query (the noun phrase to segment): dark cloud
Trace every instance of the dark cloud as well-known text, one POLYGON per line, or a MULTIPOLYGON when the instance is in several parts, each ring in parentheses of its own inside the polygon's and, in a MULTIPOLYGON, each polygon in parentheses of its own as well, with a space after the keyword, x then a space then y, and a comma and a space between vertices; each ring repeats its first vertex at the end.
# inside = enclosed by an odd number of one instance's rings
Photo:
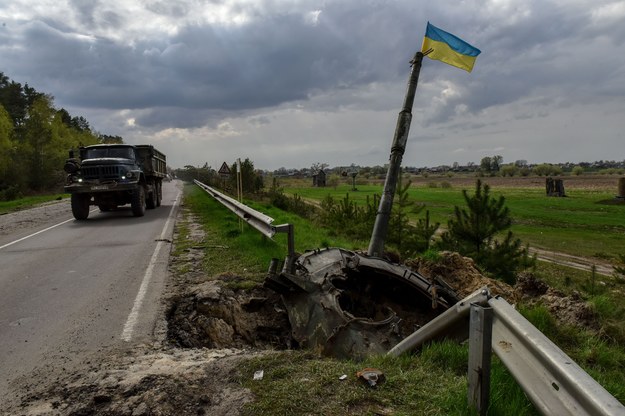
MULTIPOLYGON (((555 115, 565 118, 561 110, 580 105, 592 105, 604 112, 625 97, 625 12, 619 2, 595 1, 567 3, 539 0, 508 2, 468 0, 451 7, 433 2, 361 0, 321 3, 266 0, 239 3, 223 0, 148 0, 137 13, 125 7, 129 2, 70 0, 68 11, 62 15, 53 11, 24 20, 5 18, 0 27, 0 68, 7 76, 55 96, 60 106, 96 114, 103 124, 114 120, 121 135, 127 123, 129 134, 154 133, 168 128, 216 130, 225 119, 233 120, 233 137, 251 127, 255 134, 266 131, 268 142, 287 129, 277 123, 294 123, 293 118, 275 114, 286 109, 297 109, 302 124, 331 118, 336 124, 343 114, 350 125, 318 126, 329 137, 349 137, 357 124, 360 130, 353 139, 364 143, 372 130, 381 131, 380 123, 388 123, 391 131, 405 91, 410 58, 420 47, 427 20, 463 38, 483 50, 471 74, 426 58, 420 77, 411 132, 420 141, 438 145, 457 135, 509 131, 507 123, 546 122, 555 115), (241 19, 217 23, 204 19, 204 12, 226 9, 241 19), (499 111, 499 119, 488 119, 494 111, 499 111)), ((292 155, 306 147, 293 139, 292 155)), ((290 125, 291 137, 303 129, 290 125)), ((0 12, 9 8, 0 4, 0 12)), ((376 147, 363 144, 365 150, 376 147)))
POLYGON ((469 76, 452 68, 441 69, 426 65, 422 71, 427 79, 449 79, 465 88, 462 94, 446 99, 445 104, 432 113, 426 124, 446 123, 456 115, 456 107, 463 103, 468 113, 475 114, 489 108, 508 104, 527 97, 549 95, 552 99, 549 105, 569 105, 573 101, 602 100, 601 96, 622 96, 625 92, 625 76, 622 57, 611 53, 608 43, 623 42, 618 32, 598 30, 592 19, 592 10, 569 8, 540 1, 527 3, 530 16, 506 23, 486 22, 479 24, 475 44, 482 47, 482 53, 478 58, 474 72, 469 76))
POLYGON ((96 20, 94 18, 94 14, 96 10, 100 4, 99 0, 88 1, 78 0, 70 0, 71 9, 75 11, 80 21, 81 21, 87 26, 93 26, 96 24, 96 20))
MULTIPOLYGON (((70 105, 111 109, 132 108, 175 107, 215 110, 239 110, 269 107, 296 100, 305 100, 313 91, 345 88, 396 77, 406 57, 398 59, 391 56, 399 53, 399 42, 388 43, 385 31, 401 32, 408 24, 400 9, 393 7, 382 8, 373 1, 371 7, 333 6, 322 10, 316 25, 305 21, 300 13, 268 15, 247 24, 227 27, 191 25, 179 28, 178 33, 168 39, 139 40, 130 45, 120 41, 74 36, 69 29, 39 21, 31 23, 24 31, 32 52, 24 68, 36 68, 45 64, 50 72, 35 75, 49 85, 61 80, 70 87, 55 91, 57 97, 70 105), (388 62, 394 63, 390 72, 388 62)), ((124 19, 112 11, 98 12, 98 3, 89 6, 77 1, 76 8, 80 18, 97 25, 119 26, 124 19)), ((184 3, 155 2, 149 5, 149 10, 175 16, 185 14, 184 3)))
MULTIPOLYGON (((90 1, 78 0, 70 0, 71 7, 82 27, 86 27, 88 31, 92 31, 96 29, 114 29, 121 30, 127 19, 117 11, 107 8, 109 3, 105 1, 97 0, 90 1)), ((57 22, 63 23, 64 19, 57 22)))
POLYGON ((190 129, 202 127, 216 128, 219 120, 225 117, 232 117, 233 113, 220 110, 211 111, 203 109, 184 108, 174 107, 156 107, 137 112, 135 119, 135 124, 141 126, 149 126, 152 130, 157 130, 171 128, 186 128, 190 129))

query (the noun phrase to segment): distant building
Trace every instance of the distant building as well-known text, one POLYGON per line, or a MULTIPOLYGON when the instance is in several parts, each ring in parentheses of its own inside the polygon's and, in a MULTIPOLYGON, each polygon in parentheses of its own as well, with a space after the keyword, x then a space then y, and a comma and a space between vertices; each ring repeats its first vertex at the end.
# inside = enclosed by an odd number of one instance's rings
POLYGON ((313 181, 313 186, 316 187, 325 187, 326 185, 326 175, 325 171, 321 169, 314 174, 312 175, 313 181))

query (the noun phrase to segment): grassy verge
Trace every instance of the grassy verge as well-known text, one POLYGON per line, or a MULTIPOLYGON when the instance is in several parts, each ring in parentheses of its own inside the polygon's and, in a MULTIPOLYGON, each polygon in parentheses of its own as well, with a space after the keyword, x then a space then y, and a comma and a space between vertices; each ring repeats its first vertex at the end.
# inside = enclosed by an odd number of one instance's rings
MULTIPOLYGON (((254 392, 257 400, 245 408, 245 415, 451 415, 472 415, 477 413, 467 408, 467 389, 466 366, 468 355, 468 347, 448 342, 431 344, 424 348, 419 355, 404 355, 398 358, 383 356, 372 357, 363 362, 343 361, 319 357, 312 352, 296 351, 274 353, 248 361, 241 368, 242 377, 239 381, 254 392), (364 368, 377 368, 385 374, 385 381, 373 388, 356 377, 356 373, 364 368), (250 377, 256 370, 264 370, 264 379, 255 381, 250 377), (347 375, 346 379, 340 380, 341 375, 347 375)), ((489 414, 538 415, 500 362, 496 359, 493 366, 492 399, 489 414)))
MULTIPOLYGON (((252 390, 256 400, 245 408, 245 415, 392 415, 449 415, 474 415, 467 407, 467 346, 448 342, 430 344, 417 353, 396 358, 382 356, 372 357, 362 362, 342 361, 321 357, 312 351, 295 351, 273 352, 240 364, 237 381, 252 390), (386 380, 376 388, 371 388, 356 378, 355 373, 365 367, 374 367, 384 372, 386 380), (264 379, 254 381, 251 376, 261 368, 264 372, 264 379), (344 380, 338 379, 344 374, 348 377, 344 380)), ((619 296, 614 294, 612 286, 596 285, 602 289, 589 293, 587 285, 593 277, 588 273, 549 264, 540 264, 538 272, 549 284, 566 292, 583 291, 602 318, 605 330, 600 336, 557 324, 542 305, 530 307, 519 305, 521 312, 619 400, 625 403, 625 387, 622 383, 622 375, 625 370, 625 352, 618 332, 625 317, 618 306, 619 296), (611 321, 616 328, 608 329, 611 321)), ((196 186, 185 186, 185 204, 198 218, 206 233, 204 245, 207 255, 203 268, 208 275, 229 272, 245 277, 244 287, 261 284, 271 257, 284 258, 286 251, 286 237, 278 235, 271 241, 245 225, 242 232, 237 218, 196 186)), ((488 414, 535 415, 536 411, 503 365, 494 357, 491 377, 491 405, 488 414)), ((276 219, 276 224, 290 223, 295 225, 297 251, 329 245, 351 248, 365 248, 367 243, 342 240, 296 216, 266 205, 250 203, 254 208, 276 219)), ((191 232, 183 227, 180 234, 191 232)))
POLYGON ((0 201, 0 215, 19 210, 24 209, 30 208, 37 205, 44 203, 62 199, 68 195, 55 194, 57 195, 48 195, 34 196, 22 198, 10 201, 0 201))
MULTIPOLYGON (((272 258, 284 259, 287 253, 287 234, 276 234, 273 239, 268 239, 246 224, 241 224, 238 217, 211 198, 196 185, 185 185, 185 206, 189 208, 203 226, 206 236, 203 244, 206 253, 203 270, 209 275, 227 271, 248 279, 253 283, 261 282, 272 258)), ((365 242, 354 242, 331 236, 328 232, 295 215, 282 211, 270 206, 249 201, 243 201, 250 206, 275 219, 274 224, 290 223, 294 225, 296 250, 301 253, 305 251, 322 247, 342 247, 354 249, 365 247, 365 242)), ((185 249, 184 244, 179 249, 185 249)))

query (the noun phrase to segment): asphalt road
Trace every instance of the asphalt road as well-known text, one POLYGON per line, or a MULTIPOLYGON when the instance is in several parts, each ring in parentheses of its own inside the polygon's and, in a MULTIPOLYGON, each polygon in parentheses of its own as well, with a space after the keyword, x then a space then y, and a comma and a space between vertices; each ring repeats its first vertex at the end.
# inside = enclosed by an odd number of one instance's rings
POLYGON ((74 365, 89 355, 113 346, 149 342, 153 338, 161 309, 160 296, 166 276, 174 221, 182 187, 176 181, 163 184, 163 199, 161 207, 146 211, 145 217, 133 217, 129 206, 112 212, 102 213, 94 207, 87 221, 74 221, 66 201, 67 213, 52 215, 46 221, 33 221, 32 227, 27 220, 13 232, 0 236, 0 401, 15 398, 20 392, 14 387, 45 370, 50 375, 74 365))

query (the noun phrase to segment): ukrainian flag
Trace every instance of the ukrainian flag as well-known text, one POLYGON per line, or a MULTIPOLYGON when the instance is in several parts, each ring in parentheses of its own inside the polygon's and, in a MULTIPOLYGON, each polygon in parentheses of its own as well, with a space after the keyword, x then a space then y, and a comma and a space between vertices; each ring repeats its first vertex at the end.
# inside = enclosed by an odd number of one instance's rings
POLYGON ((438 28, 428 22, 426 31, 422 47, 422 51, 424 54, 431 49, 432 50, 427 56, 432 59, 439 60, 448 64, 465 70, 470 72, 473 68, 476 58, 481 52, 480 50, 467 43, 453 35, 438 28))

